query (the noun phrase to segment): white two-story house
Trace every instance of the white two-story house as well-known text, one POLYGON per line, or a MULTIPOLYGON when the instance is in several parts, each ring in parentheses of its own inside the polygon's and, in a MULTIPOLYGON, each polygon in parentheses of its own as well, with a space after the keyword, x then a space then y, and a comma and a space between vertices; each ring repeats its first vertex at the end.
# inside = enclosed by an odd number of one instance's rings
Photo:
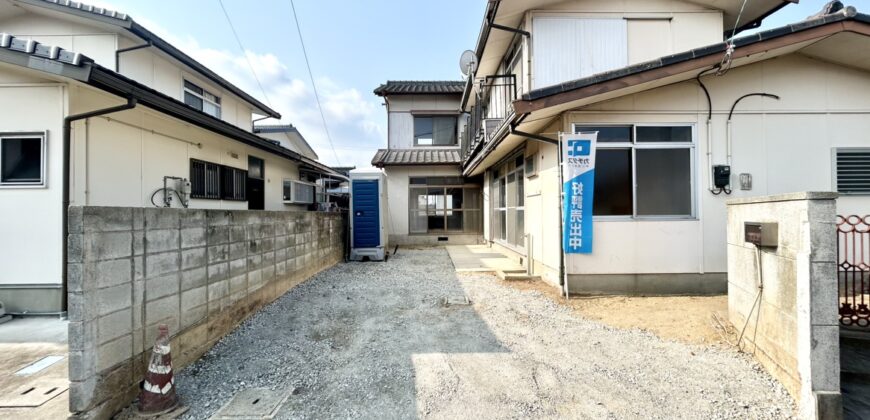
POLYGON ((870 214, 867 154, 870 150, 870 17, 840 5, 806 21, 749 35, 740 33, 791 2, 780 0, 643 0, 609 1, 581 0, 489 0, 475 48, 478 63, 463 92, 460 109, 471 115, 461 163, 463 177, 483 177, 484 238, 507 254, 532 261, 534 273, 575 293, 665 294, 723 293, 726 289, 726 199, 801 191, 839 191, 839 214, 870 214), (597 131, 598 137, 594 192, 594 239, 591 254, 569 254, 563 258, 559 169, 560 134, 597 131))
MULTIPOLYGON (((271 141, 254 132, 253 119, 280 118, 278 113, 122 13, 68 1, 32 0, 0 0, 0 297, 9 311, 19 313, 56 313, 64 311, 66 214, 69 206, 162 206, 202 208, 289 210, 305 208, 306 203, 286 199, 284 184, 321 174, 338 175, 321 163, 304 140, 271 141)), ((304 196, 315 197, 313 184, 300 184, 312 190, 304 196)), ((260 128, 272 135, 280 130, 273 128, 260 128)))
POLYGON ((480 177, 463 177, 461 171, 461 153, 467 116, 461 113, 459 105, 464 86, 462 81, 390 81, 376 88, 374 94, 383 97, 388 117, 388 148, 378 150, 371 164, 383 169, 387 175, 389 243, 400 245, 466 244, 479 242, 482 231, 482 203, 480 177))

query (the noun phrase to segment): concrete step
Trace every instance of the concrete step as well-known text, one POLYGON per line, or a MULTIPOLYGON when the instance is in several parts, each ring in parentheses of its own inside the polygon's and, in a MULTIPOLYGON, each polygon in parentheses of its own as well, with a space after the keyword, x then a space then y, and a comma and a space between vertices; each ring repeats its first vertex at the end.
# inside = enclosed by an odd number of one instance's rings
POLYGON ((540 276, 527 274, 525 270, 497 270, 496 274, 499 279, 507 281, 536 281, 541 279, 540 276))

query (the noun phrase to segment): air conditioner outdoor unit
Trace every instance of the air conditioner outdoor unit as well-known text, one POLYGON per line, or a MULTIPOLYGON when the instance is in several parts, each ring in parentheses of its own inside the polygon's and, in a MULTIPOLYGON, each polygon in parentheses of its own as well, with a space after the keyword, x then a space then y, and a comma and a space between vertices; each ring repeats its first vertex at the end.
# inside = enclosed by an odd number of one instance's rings
POLYGON ((283 182, 283 200, 285 204, 311 204, 315 202, 315 184, 294 180, 285 179, 283 182))

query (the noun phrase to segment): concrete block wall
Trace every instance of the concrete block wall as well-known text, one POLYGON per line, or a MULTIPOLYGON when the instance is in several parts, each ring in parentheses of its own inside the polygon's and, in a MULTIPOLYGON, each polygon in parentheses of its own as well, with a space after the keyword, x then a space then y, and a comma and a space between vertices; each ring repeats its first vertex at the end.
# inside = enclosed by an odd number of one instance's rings
POLYGON ((344 221, 338 213, 245 211, 105 207, 71 207, 70 212, 68 273, 69 287, 70 410, 85 418, 107 418, 128 404, 137 395, 159 324, 168 324, 172 338, 173 365, 177 370, 197 359, 240 322, 263 306, 314 274, 342 260, 344 253, 344 221))
POLYGON ((840 389, 836 222, 836 193, 822 192, 805 192, 729 201, 727 237, 729 318, 739 333, 745 326, 744 349, 753 354, 770 373, 779 380, 799 403, 801 417, 808 419, 835 419, 843 416, 840 389), (778 246, 757 248, 744 240, 744 222, 772 222, 778 224, 778 246))

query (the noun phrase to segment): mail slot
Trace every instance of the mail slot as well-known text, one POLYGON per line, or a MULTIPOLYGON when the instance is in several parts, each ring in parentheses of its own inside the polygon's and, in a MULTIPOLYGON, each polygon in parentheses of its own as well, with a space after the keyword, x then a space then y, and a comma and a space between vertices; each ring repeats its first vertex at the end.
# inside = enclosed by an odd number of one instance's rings
POLYGON ((751 243, 759 247, 778 247, 778 223, 745 222, 744 224, 745 242, 751 243))

